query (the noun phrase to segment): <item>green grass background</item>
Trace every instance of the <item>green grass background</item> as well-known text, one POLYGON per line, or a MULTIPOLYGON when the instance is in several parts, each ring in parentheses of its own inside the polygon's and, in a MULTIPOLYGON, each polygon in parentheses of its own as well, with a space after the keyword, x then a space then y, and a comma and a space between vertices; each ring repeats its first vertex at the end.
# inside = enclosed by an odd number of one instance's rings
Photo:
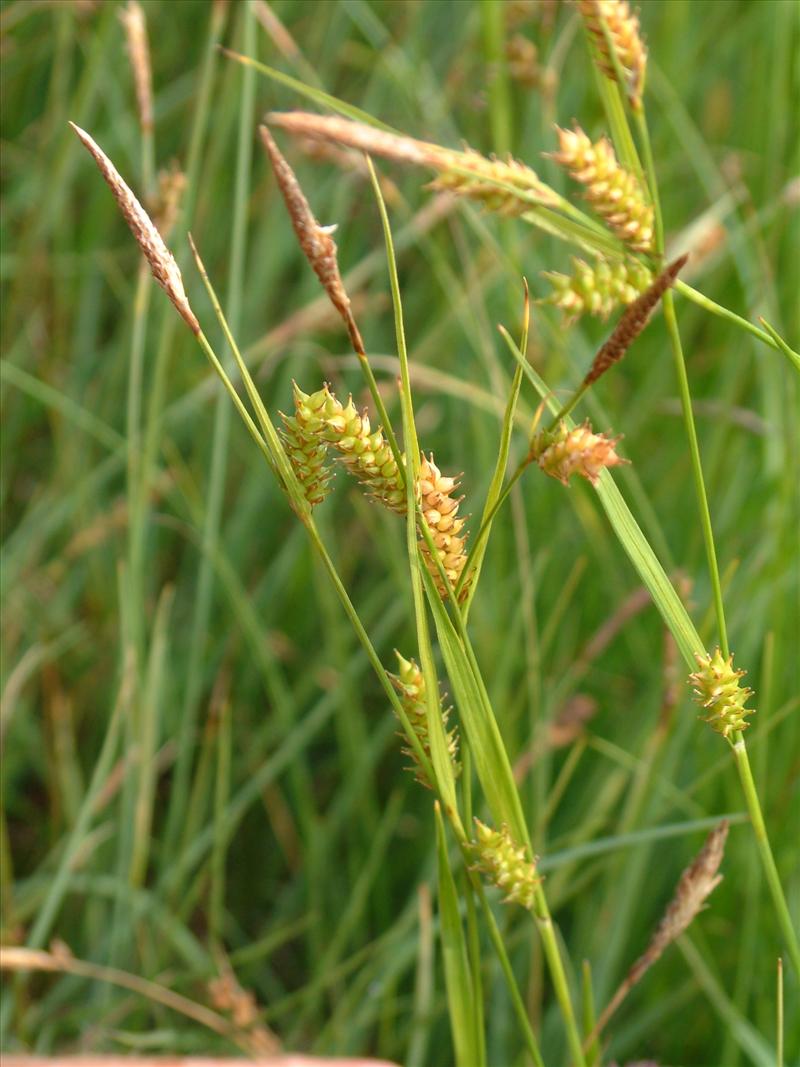
MULTIPOLYGON (((2 923, 5 943, 62 938, 77 956, 158 980, 204 1004, 223 949, 287 1046, 336 1053, 373 1052, 418 1067, 452 1063, 441 963, 422 901, 436 888, 432 798, 404 773, 391 712, 307 543, 191 338, 160 291, 153 288, 143 348, 143 416, 153 460, 144 499, 126 480, 130 356, 139 255, 104 183, 66 125, 69 118, 88 129, 139 190, 140 135, 118 4, 16 3, 3 4, 2 281, 3 764, 2 923), (191 717, 198 723, 187 791, 175 804, 174 762, 191 717), (55 874, 66 877, 49 913, 55 874)), ((723 741, 700 723, 684 682, 671 724, 659 735, 664 629, 652 606, 631 615, 598 657, 586 659, 587 642, 637 592, 637 579, 587 485, 567 489, 530 471, 496 525, 469 625, 512 760, 536 754, 522 793, 577 989, 580 960, 589 959, 601 1007, 647 942, 681 872, 703 842, 702 821, 744 810, 734 767, 723 741), (547 724, 576 693, 595 700, 598 709, 577 746, 544 752, 547 724)), ((763 313, 796 348, 800 337, 798 189, 800 8, 788 0, 647 0, 641 16, 650 51, 649 115, 668 234, 696 249, 686 227, 713 218, 721 243, 699 262, 693 285, 751 320, 763 313)), ((798 378, 779 352, 677 299, 737 667, 746 666, 758 710, 747 738, 774 850, 794 915, 800 905, 798 666, 798 378)), ((564 4, 531 4, 518 28, 557 69, 551 94, 513 82, 492 38, 514 4, 276 0, 274 7, 300 46, 300 59, 283 58, 260 26, 253 28, 257 58, 326 90, 417 137, 489 151, 508 148, 558 186, 552 122, 604 129, 593 75, 573 11, 564 4)), ((464 512, 479 514, 493 466, 512 363, 495 324, 519 331, 523 272, 536 298, 547 292, 539 271, 568 267, 566 250, 527 226, 460 205, 430 225, 424 174, 381 163, 396 240, 421 438, 446 472, 463 471, 464 512)), ((706 912, 635 990, 609 1027, 609 1057, 673 1064, 774 1064, 776 959, 782 949, 749 830, 740 817, 731 827, 721 884, 706 912)), ((667 335, 658 316, 618 370, 601 382, 584 408, 598 428, 621 432, 631 464, 616 479, 667 570, 692 580, 692 616, 710 647, 715 638, 705 560, 667 335)), ((237 333, 272 412, 290 407, 293 377, 310 392, 325 380, 367 402, 357 367, 297 247, 267 163, 253 143, 237 333)), ((41 975, 4 985, 5 1048, 231 1052, 233 1046, 184 1018, 106 984, 41 975)), ((342 474, 318 521, 387 668, 394 648, 415 655, 402 522, 367 503, 342 474)), ((379 216, 364 173, 315 159, 280 137, 321 222, 335 222, 343 272, 354 269, 358 319, 397 424, 393 326, 379 216)), ((243 68, 217 55, 189 226, 227 307, 243 68)), ((154 66, 156 163, 185 162, 213 6, 203 0, 145 0, 154 66)), ((606 330, 594 321, 566 328, 552 309, 535 309, 530 351, 535 367, 559 390, 576 383, 606 330)), ((563 1037, 531 923, 498 905, 497 912, 550 1064, 564 1063, 563 1037)), ((489 947, 485 974, 489 1061, 495 1067, 523 1063, 512 1011, 489 947)), ((221 344, 201 283, 186 257, 186 219, 171 241, 206 333, 221 344)), ((258 76, 254 112, 305 105, 296 92, 258 76)), ((800 1054, 797 976, 786 974, 786 1063, 800 1054)), ((222 41, 245 51, 243 3, 228 8, 222 41)))

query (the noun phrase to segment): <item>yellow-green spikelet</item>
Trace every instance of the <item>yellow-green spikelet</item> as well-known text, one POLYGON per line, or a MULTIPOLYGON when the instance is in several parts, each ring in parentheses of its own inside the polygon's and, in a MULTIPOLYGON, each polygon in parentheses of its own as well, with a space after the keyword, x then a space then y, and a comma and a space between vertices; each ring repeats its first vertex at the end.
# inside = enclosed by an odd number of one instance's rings
POLYGON ((699 669, 688 677, 694 688, 695 700, 708 712, 702 718, 727 739, 731 733, 744 730, 748 725, 745 717, 754 713, 754 709, 743 707, 753 690, 740 685, 740 679, 746 674, 746 670, 734 670, 733 665, 733 653, 725 659, 718 647, 713 655, 694 654, 699 669))
POLYGON ((337 402, 326 386, 312 394, 307 394, 293 382, 295 413, 289 417, 281 412, 284 428, 281 434, 286 451, 296 475, 303 487, 306 498, 312 507, 322 502, 330 491, 331 470, 326 464, 328 453, 328 445, 323 435, 327 417, 335 413, 337 402))
MULTIPOLYGON (((397 651, 398 675, 390 674, 391 681, 401 695, 402 705, 410 724, 424 751, 430 759, 429 733, 428 729, 425 684, 421 670, 413 659, 407 660, 397 651)), ((458 743, 456 728, 446 731, 450 708, 442 708, 441 712, 446 738, 448 751, 456 776, 461 771, 457 757, 458 743)), ((431 784, 419 763, 419 759, 415 750, 409 743, 401 751, 414 762, 413 769, 417 780, 428 788, 431 784)))
POLYGON ((527 858, 526 849, 514 842, 507 826, 503 825, 500 831, 494 830, 475 818, 476 838, 472 845, 472 852, 476 860, 475 868, 488 876, 489 880, 505 892, 505 901, 517 903, 529 910, 533 910, 537 885, 542 881, 536 874, 535 863, 527 858))
POLYGON ((561 309, 565 314, 567 321, 571 321, 586 313, 605 319, 618 306, 631 304, 653 281, 652 271, 636 259, 600 260, 592 264, 573 256, 573 273, 568 275, 557 272, 543 272, 543 276, 551 283, 553 290, 542 302, 553 304, 561 309))
POLYGON ((341 461, 352 475, 356 478, 374 499, 378 500, 390 509, 402 514, 406 512, 406 493, 400 471, 381 428, 373 431, 366 411, 359 414, 350 396, 345 407, 333 398, 338 409, 332 414, 327 415, 325 421, 324 438, 337 449, 341 461))

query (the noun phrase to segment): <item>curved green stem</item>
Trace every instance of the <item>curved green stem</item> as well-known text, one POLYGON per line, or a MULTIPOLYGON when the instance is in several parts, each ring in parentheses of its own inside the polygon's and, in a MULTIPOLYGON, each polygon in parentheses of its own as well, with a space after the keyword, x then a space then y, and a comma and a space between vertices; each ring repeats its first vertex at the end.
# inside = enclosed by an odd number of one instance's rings
MULTIPOLYGON (((717 622, 719 642, 723 656, 727 658, 729 654, 727 631, 716 550, 694 419, 688 378, 675 309, 672 291, 668 288, 663 298, 664 315, 671 344, 689 449, 694 483, 708 565, 717 622)), ((642 144, 647 178, 654 208, 655 221, 656 249, 659 256, 664 256, 664 229, 651 144, 645 114, 643 108, 635 114, 642 144)))

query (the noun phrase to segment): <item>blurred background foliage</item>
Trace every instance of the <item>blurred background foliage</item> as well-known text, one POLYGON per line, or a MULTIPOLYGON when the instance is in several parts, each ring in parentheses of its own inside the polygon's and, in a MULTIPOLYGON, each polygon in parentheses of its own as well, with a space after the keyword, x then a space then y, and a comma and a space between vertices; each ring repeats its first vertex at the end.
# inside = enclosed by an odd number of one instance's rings
MULTIPOLYGON (((89 130, 137 190, 142 186, 140 129, 117 2, 11 2, 2 4, 3 566, 3 941, 62 939, 76 956, 153 979, 225 1012, 209 981, 229 964, 287 1046, 341 1053, 370 1052, 415 1065, 452 1062, 440 961, 431 947, 434 844, 431 797, 404 772, 390 710, 299 528, 238 422, 219 413, 228 401, 160 290, 152 290, 143 347, 142 433, 131 448, 129 371, 140 257, 107 190, 66 125, 70 118, 89 130), (188 744, 186 789, 176 803, 175 761, 188 744), (65 879, 52 906, 55 872, 65 879)), ((601 1006, 644 946, 709 818, 743 811, 733 765, 721 739, 698 723, 679 664, 672 679, 662 626, 586 485, 565 488, 530 471, 494 531, 470 627, 522 790, 576 984, 582 958, 590 961, 601 1006), (551 724, 582 708, 586 722, 559 735, 551 724)), ((225 302, 244 68, 209 46, 216 31, 224 44, 274 66, 422 139, 514 154, 566 189, 552 162, 553 122, 603 132, 602 112, 576 13, 564 2, 276 0, 271 6, 297 46, 281 42, 257 2, 249 30, 245 3, 144 0, 153 56, 156 166, 185 168, 204 62, 213 80, 189 211, 172 237, 192 302, 210 336, 221 343, 202 285, 187 258, 188 227, 225 302)), ((691 283, 744 316, 765 315, 796 348, 800 329, 798 297, 798 7, 789 0, 648 0, 641 17, 650 50, 649 117, 671 245, 692 250, 691 283)), ((779 866, 798 912, 798 394, 796 374, 780 354, 680 299, 678 305, 727 600, 731 640, 759 709, 747 737, 779 866)), ((464 512, 479 515, 496 454, 500 417, 512 368, 495 324, 519 333, 523 273, 536 299, 548 291, 539 271, 569 267, 568 250, 529 227, 426 192, 426 175, 379 163, 397 245, 421 437, 446 472, 463 471, 464 512)), ((708 911, 637 989, 611 1024, 609 1057, 687 1064, 772 1063, 778 940, 748 828, 733 823, 719 887, 708 911)), ((616 479, 669 573, 685 580, 694 618, 709 646, 715 641, 702 543, 667 336, 658 316, 618 370, 603 380, 584 409, 598 428, 621 433, 631 463, 616 479)), ((325 381, 367 403, 357 365, 297 246, 267 163, 253 143, 238 334, 272 413, 290 407, 292 378, 310 392, 325 381)), ((230 1042, 125 990, 68 976, 34 976, 6 987, 5 1047, 231 1051, 230 1042)), ((361 161, 280 139, 320 220, 333 223, 362 331, 396 422, 394 333, 379 218, 361 161)), ((318 516, 334 557, 388 669, 395 649, 415 655, 402 523, 371 505, 342 477, 318 516)), ((535 308, 530 358, 553 388, 577 382, 609 327, 589 320, 567 327, 553 308, 535 308)), ((563 1062, 562 1036, 531 923, 508 909, 497 909, 549 1063, 563 1062)), ((487 1028, 492 1067, 522 1063, 512 1010, 487 947, 487 1028)), ((254 111, 308 106, 295 90, 258 76, 254 111)), ((798 1053, 797 977, 787 975, 787 1052, 798 1053)))

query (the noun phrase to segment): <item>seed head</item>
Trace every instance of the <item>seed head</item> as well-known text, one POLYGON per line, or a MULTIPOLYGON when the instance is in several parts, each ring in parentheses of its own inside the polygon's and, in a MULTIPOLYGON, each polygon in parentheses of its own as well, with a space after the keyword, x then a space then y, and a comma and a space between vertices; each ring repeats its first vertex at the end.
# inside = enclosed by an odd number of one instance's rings
POLYGON ((570 431, 563 419, 553 431, 542 431, 534 440, 531 447, 531 454, 545 473, 567 485, 571 476, 577 474, 587 479, 593 486, 597 485, 601 470, 629 462, 616 454, 615 446, 621 437, 610 438, 593 432, 588 421, 570 431))
POLYGON ((403 479, 390 447, 380 427, 373 432, 366 409, 358 413, 351 396, 344 407, 337 400, 338 410, 326 419, 325 437, 337 449, 341 461, 352 475, 360 482, 372 498, 379 501, 392 510, 402 514, 406 513, 406 493, 403 479))
POLYGON ((304 393, 297 384, 293 383, 295 414, 290 417, 280 412, 284 427, 281 436, 288 456, 297 477, 303 487, 307 501, 313 507, 323 501, 330 491, 331 471, 327 465, 328 445, 322 434, 327 415, 335 412, 336 401, 326 386, 312 395, 304 393))
MULTIPOLYGON (((466 520, 458 516, 458 510, 462 497, 453 497, 453 492, 459 487, 458 479, 443 476, 434 462, 432 453, 429 458, 422 454, 420 463, 418 487, 421 511, 431 533, 437 555, 451 585, 455 586, 466 563, 466 538, 460 535, 466 520)), ((429 572, 433 578, 440 595, 445 598, 448 592, 426 542, 422 541, 421 546, 429 572)), ((466 595, 467 582, 460 595, 466 595)))
POLYGON ((360 354, 364 352, 364 345, 354 318, 349 297, 344 287, 338 266, 337 247, 331 235, 335 227, 320 226, 312 211, 293 170, 278 148, 269 130, 265 125, 260 125, 259 130, 262 142, 269 157, 290 217, 291 222, 301 248, 320 281, 332 303, 344 321, 355 350, 360 354))
POLYGON ((733 669, 733 653, 725 660, 718 647, 713 655, 695 654, 698 670, 689 676, 689 681, 693 684, 695 699, 708 713, 701 717, 717 732, 728 739, 731 733, 743 730, 748 726, 746 717, 755 711, 744 707, 753 690, 741 686, 739 680, 748 672, 733 669))
POLYGON ((553 289, 544 301, 560 308, 564 312, 567 323, 573 321, 585 313, 605 319, 618 305, 630 305, 652 282, 652 272, 641 261, 631 258, 616 260, 602 259, 590 264, 573 256, 573 273, 569 275, 553 272, 543 272, 553 289))
POLYGON ((334 116, 323 116, 302 112, 272 112, 266 117, 269 122, 297 135, 331 141, 401 162, 424 166, 437 172, 439 177, 433 186, 482 201, 493 210, 500 210, 507 214, 521 214, 535 205, 557 206, 560 197, 529 167, 512 159, 505 161, 485 157, 472 150, 458 151, 377 129, 368 125, 334 116))
POLYGON ((328 491, 329 472, 324 468, 327 446, 332 446, 351 475, 357 479, 372 497, 398 513, 404 514, 406 509, 406 495, 402 476, 381 428, 373 431, 366 411, 359 413, 350 397, 344 407, 326 385, 314 394, 307 394, 294 385, 295 416, 283 416, 285 446, 298 477, 306 488, 309 503, 320 503, 328 491))
POLYGON ((673 896, 645 951, 631 966, 625 978, 598 1019, 593 1035, 600 1032, 631 990, 661 956, 667 947, 683 933, 703 908, 708 897, 723 879, 718 873, 728 832, 728 823, 724 819, 709 834, 703 847, 689 867, 683 871, 673 896))
POLYGON ((630 346, 646 326, 660 298, 674 282, 679 272, 688 260, 688 256, 684 255, 668 266, 643 293, 632 302, 623 314, 608 340, 600 348, 584 381, 584 385, 589 385, 601 377, 612 365, 621 360, 630 346))
POLYGON ((525 848, 516 844, 512 838, 508 827, 504 824, 499 832, 494 830, 475 818, 476 838, 471 847, 476 860, 474 869, 486 874, 489 880, 505 892, 505 901, 517 903, 529 910, 533 910, 536 887, 542 880, 536 876, 535 862, 528 860, 525 848))
POLYGON ((653 208, 647 201, 643 190, 636 175, 622 167, 617 160, 611 143, 604 137, 594 144, 582 129, 576 126, 572 131, 557 127, 560 151, 551 155, 553 159, 568 170, 573 178, 585 186, 585 197, 599 216, 604 219, 610 228, 635 251, 650 252, 653 247, 653 208))
MULTIPOLYGON (((427 718, 426 694, 424 678, 421 671, 415 661, 406 659, 396 652, 399 670, 397 675, 390 674, 391 681, 400 694, 404 711, 425 753, 430 757, 430 745, 427 718)), ((445 731, 448 751, 456 775, 461 771, 457 756, 458 744, 457 729, 447 731, 450 708, 442 708, 441 713, 445 731)), ((430 784, 421 766, 416 752, 410 744, 402 749, 404 754, 412 759, 414 765, 411 769, 420 783, 429 788, 430 784)))
POLYGON ((111 161, 88 133, 70 121, 70 126, 93 157, 112 192, 123 216, 147 260, 155 279, 162 287, 193 333, 200 334, 199 323, 190 306, 184 290, 180 269, 156 227, 129 187, 124 181, 111 161))
POLYGON ((632 12, 627 0, 580 0, 579 9, 595 46, 595 55, 598 66, 605 75, 613 80, 618 80, 618 74, 609 47, 609 42, 625 77, 625 82, 622 86, 634 108, 640 107, 646 71, 647 51, 640 33, 638 15, 632 12), (608 39, 603 31, 603 21, 608 32, 608 39))
POLYGON ((152 88, 152 73, 145 15, 140 3, 136 0, 128 0, 127 4, 119 9, 119 16, 125 31, 130 62, 133 74, 140 122, 142 130, 147 133, 153 129, 152 88))

